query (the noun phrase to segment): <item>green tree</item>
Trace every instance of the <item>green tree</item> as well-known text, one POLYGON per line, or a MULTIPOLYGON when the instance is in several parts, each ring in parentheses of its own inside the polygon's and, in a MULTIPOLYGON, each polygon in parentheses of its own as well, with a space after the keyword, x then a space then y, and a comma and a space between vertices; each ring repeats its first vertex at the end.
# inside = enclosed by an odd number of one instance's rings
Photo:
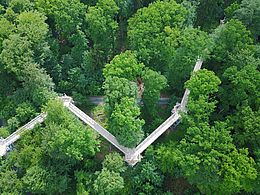
POLYGON ((142 126, 144 125, 144 120, 141 120, 137 117, 140 115, 140 111, 136 103, 135 99, 126 97, 123 97, 120 103, 116 103, 113 111, 110 118, 109 130, 116 136, 120 144, 121 144, 127 147, 133 148, 141 141, 144 136, 144 134, 142 130, 142 126))
POLYGON ((119 173, 112 171, 110 171, 105 168, 104 167, 100 173, 99 173, 97 178, 94 182, 93 186, 94 190, 97 194, 106 195, 104 194, 112 195, 116 194, 120 194, 120 193, 124 187, 124 180, 120 175, 119 173))
POLYGON ((2 45, 4 40, 8 38, 10 34, 12 34, 15 29, 15 26, 13 24, 3 17, 1 17, 0 20, 0 51, 2 51, 2 45))
POLYGON ((136 54, 130 51, 125 51, 125 52, 120 54, 120 55, 115 56, 112 61, 108 64, 106 64, 104 69, 103 70, 103 74, 105 78, 112 77, 114 77, 113 76, 127 79, 131 81, 135 81, 137 77, 141 75, 142 70, 144 66, 142 63, 138 63, 137 59, 136 58, 136 54))
POLYGON ((190 89, 190 93, 189 97, 190 97, 193 99, 198 100, 200 96, 209 96, 209 95, 218 91, 218 86, 221 82, 219 78, 216 76, 215 76, 214 72, 206 70, 205 68, 194 73, 193 74, 190 79, 185 83, 185 87, 189 89, 190 89))
POLYGON ((162 163, 162 170, 173 173, 173 170, 179 169, 182 174, 186 177, 191 184, 195 184, 202 193, 209 194, 213 193, 230 194, 238 192, 241 190, 252 191, 252 183, 256 176, 256 171, 254 167, 255 164, 252 158, 248 157, 248 153, 246 149, 238 151, 232 143, 232 139, 225 123, 217 123, 211 128, 206 122, 197 124, 193 127, 187 128, 187 134, 184 139, 180 143, 178 149, 172 145, 158 149, 158 156, 162 163))
POLYGON ((242 0, 239 9, 235 10, 234 13, 234 18, 239 20, 243 22, 244 25, 248 27, 257 40, 259 40, 260 32, 260 22, 259 24, 260 17, 260 2, 257 0, 242 0))
POLYGON ((242 67, 244 68, 239 69, 235 66, 233 66, 227 69, 226 70, 223 75, 226 80, 226 84, 222 87, 224 88, 222 99, 223 98, 224 105, 228 105, 231 109, 236 107, 236 108, 240 107, 244 105, 250 105, 252 109, 253 108, 254 108, 258 109, 260 104, 259 99, 256 98, 260 96, 258 89, 260 86, 259 84, 260 80, 260 75, 258 69, 257 71, 257 66, 256 66, 249 64, 242 67))
POLYGON ((19 77, 21 75, 21 71, 25 69, 25 65, 26 65, 33 62, 33 51, 29 48, 31 48, 31 42, 27 40, 29 39, 26 37, 21 37, 20 35, 16 34, 15 35, 11 35, 10 34, 9 39, 5 39, 3 42, 3 49, 0 55, 0 58, 3 65, 4 69, 15 74, 19 77))
POLYGON ((36 0, 35 5, 38 10, 43 13, 45 13, 51 22, 50 25, 54 31, 54 32, 58 34, 60 42, 65 41, 64 38, 67 38, 79 28, 83 22, 86 9, 85 5, 80 2, 80 0, 71 0, 73 1, 65 0, 36 0))
POLYGON ((116 103, 120 103, 120 102, 123 97, 127 97, 136 99, 137 97, 137 87, 136 83, 132 82, 129 82, 127 79, 123 78, 113 77, 109 77, 105 80, 104 84, 103 89, 104 87, 106 98, 106 100, 109 106, 109 110, 110 114, 114 109, 116 103))
POLYGON ((252 158, 248 157, 248 153, 247 149, 237 150, 235 146, 232 142, 232 138, 230 133, 231 127, 228 127, 228 123, 215 121, 214 125, 209 125, 209 118, 214 109, 216 102, 212 102, 212 98, 209 98, 213 93, 217 91, 220 80, 211 72, 205 70, 197 71, 185 85, 191 90, 188 103, 188 116, 184 117, 184 122, 189 126, 185 135, 179 144, 171 143, 158 149, 158 157, 161 162, 161 168, 163 171, 171 173, 178 177, 184 175, 191 184, 195 184, 202 193, 209 194, 216 193, 227 194, 231 194, 241 191, 239 190, 252 191, 253 182, 256 178, 255 163, 252 158))
POLYGON ((48 26, 45 22, 45 21, 47 18, 42 14, 38 12, 34 11, 30 11, 28 12, 22 12, 17 18, 18 25, 17 26, 17 33, 21 35, 19 36, 26 37, 27 37, 30 42, 34 43, 38 43, 43 40, 44 40, 48 32, 48 26))
POLYGON ((238 2, 235 0, 217 0, 213 1, 203 0, 198 0, 197 15, 197 19, 195 23, 196 26, 201 26, 203 30, 209 31, 219 25, 220 20, 224 18, 224 9, 234 2, 238 2))
POLYGON ((105 156, 105 158, 103 162, 102 161, 103 168, 106 168, 107 170, 121 173, 125 171, 126 170, 125 163, 123 159, 120 155, 119 153, 114 152, 112 153, 111 153, 105 156))
POLYGON ((71 115, 59 102, 53 101, 47 105, 46 110, 48 112, 48 116, 45 123, 46 125, 45 129, 46 133, 46 138, 48 141, 46 147, 47 150, 53 158, 61 158, 65 155, 72 160, 75 161, 83 160, 85 156, 93 156, 97 150, 98 142, 95 135, 92 130, 86 127, 81 124, 79 126, 79 121, 73 117, 71 115))
POLYGON ((163 180, 163 176, 160 173, 157 167, 153 161, 146 161, 136 168, 134 172, 135 172, 135 174, 131 180, 132 180, 132 187, 131 185, 132 190, 131 192, 135 194, 137 193, 142 194, 155 194, 160 192, 160 188, 162 184, 163 180))
POLYGON ((3 194, 18 194, 22 192, 22 183, 19 179, 17 175, 15 170, 12 169, 8 162, 5 161, 7 160, 1 159, 0 164, 0 174, 1 178, 0 183, 0 193, 3 194))
POLYGON ((114 19, 118 13, 119 9, 116 4, 114 0, 99 0, 95 6, 89 7, 86 15, 86 19, 87 25, 86 32, 87 36, 91 39, 92 43, 92 47, 89 54, 94 61, 92 65, 98 69, 104 66, 105 63, 111 60, 116 50, 116 37, 118 30, 118 23, 114 19))
POLYGON ((259 114, 260 110, 253 111, 249 106, 244 106, 246 107, 242 107, 239 111, 232 115, 228 117, 230 124, 233 128, 234 132, 233 136, 235 144, 241 148, 246 147, 248 147, 251 152, 255 152, 260 146, 259 142, 260 136, 259 128, 260 122, 259 124, 260 119, 260 115, 259 114))
POLYGON ((212 68, 216 69, 219 73, 227 68, 227 64, 226 64, 230 59, 230 55, 234 55, 238 53, 242 50, 251 50, 254 48, 252 44, 253 42, 250 32, 246 28, 241 22, 237 20, 232 19, 225 24, 218 27, 215 31, 213 38, 215 44, 214 44, 212 57, 215 61, 220 63, 224 63, 224 67, 223 64, 217 64, 219 65, 212 68))
MULTIPOLYGON (((48 113, 48 115, 43 125, 35 127, 32 131, 27 131, 15 146, 17 150, 15 150, 9 153, 5 160, 7 168, 1 169, 4 173, 13 170, 15 175, 14 174, 13 178, 17 177, 20 183, 21 189, 25 192, 48 194, 64 193, 74 185, 73 177, 70 175, 79 168, 83 167, 90 171, 86 162, 91 162, 95 154, 98 150, 99 141, 93 131, 85 126, 70 113, 64 107, 60 101, 53 100, 42 110, 48 113), (7 169, 9 165, 11 169, 7 169)), ((10 186, 6 186, 4 189, 10 189, 10 186)), ((11 182, 7 185, 12 185, 12 182, 11 182)))
POLYGON ((32 1, 28 0, 10 0, 8 4, 8 9, 10 9, 14 11, 16 13, 20 13, 25 11, 29 11, 33 10, 34 6, 34 3, 32 1))
POLYGON ((36 165, 31 167, 26 170, 26 174, 25 175, 22 179, 24 186, 24 188, 30 191, 30 192, 37 193, 51 194, 55 192, 56 193, 61 193, 65 191, 68 187, 68 180, 65 175, 61 175, 53 170, 48 169, 36 165))
POLYGON ((129 24, 128 29, 128 39, 131 50, 136 50, 139 58, 147 65, 158 70, 162 71, 166 68, 166 64, 165 60, 169 54, 171 55, 172 48, 175 43, 174 43, 169 47, 168 33, 173 31, 172 36, 176 37, 180 34, 179 29, 185 26, 185 22, 189 15, 188 10, 183 7, 182 5, 178 4, 173 0, 167 1, 159 1, 151 4, 147 7, 139 9, 133 17, 128 20, 129 24))
POLYGON ((153 120, 156 118, 158 118, 158 114, 156 108, 157 108, 157 104, 160 97, 160 93, 167 85, 167 80, 164 76, 157 72, 150 69, 145 69, 142 74, 142 79, 144 83, 144 91, 142 99, 144 103, 144 105, 145 113, 151 117, 150 121, 151 120, 153 120))
MULTIPOLYGON (((204 32, 195 28, 189 27, 181 30, 181 35, 177 37, 171 36, 167 39, 171 40, 172 38, 172 42, 176 42, 175 51, 171 53, 173 54, 168 56, 167 61, 167 70, 166 72, 167 78, 171 86, 172 91, 177 95, 183 94, 184 82, 188 80, 195 64, 199 56, 202 60, 206 60, 208 56, 210 50, 212 46, 212 42, 208 35, 204 32)), ((170 43, 168 47, 171 47, 170 43)))

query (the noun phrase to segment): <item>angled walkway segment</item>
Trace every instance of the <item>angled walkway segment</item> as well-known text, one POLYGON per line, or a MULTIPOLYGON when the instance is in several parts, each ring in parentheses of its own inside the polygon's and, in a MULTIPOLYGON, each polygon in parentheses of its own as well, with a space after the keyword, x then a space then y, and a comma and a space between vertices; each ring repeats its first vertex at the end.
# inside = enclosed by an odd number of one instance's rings
MULTIPOLYGON (((181 101, 181 111, 186 112, 187 110, 186 111, 186 106, 188 101, 188 97, 190 93, 190 90, 188 89, 186 89, 184 93, 183 97, 181 101)), ((198 59, 194 67, 193 72, 195 72, 201 69, 201 68, 203 61, 202 59, 198 59)))
POLYGON ((65 108, 66 107, 80 119, 85 123, 88 125, 103 137, 118 149, 125 154, 129 152, 129 149, 119 144, 116 138, 108 131, 100 125, 94 120, 78 108, 72 103, 72 98, 67 96, 64 96, 60 98, 63 100, 64 104, 65 108))
POLYGON ((47 114, 46 113, 42 113, 33 119, 25 125, 21 127, 16 131, 14 132, 5 139, 1 139, 0 142, 0 156, 1 156, 5 155, 8 150, 8 147, 20 138, 23 132, 27 131, 25 130, 30 130, 34 128, 36 124, 42 123, 47 116, 47 114))

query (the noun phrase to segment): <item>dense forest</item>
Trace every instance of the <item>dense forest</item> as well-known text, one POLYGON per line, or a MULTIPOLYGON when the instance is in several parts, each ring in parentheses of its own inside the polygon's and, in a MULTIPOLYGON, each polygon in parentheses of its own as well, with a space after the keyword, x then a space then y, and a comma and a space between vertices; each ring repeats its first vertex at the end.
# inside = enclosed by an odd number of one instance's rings
POLYGON ((0 194, 76 194, 80 195, 95 194, 101 195, 134 194, 146 195, 195 194, 260 194, 260 76, 259 72, 260 58, 260 0, 114 0, 0 0, 0 137, 5 138, 44 111, 48 113, 46 120, 31 130, 24 133, 20 139, 11 146, 8 153, 0 158, 0 194), (72 97, 76 105, 91 116, 116 137, 119 143, 130 148, 134 148, 169 116, 174 105, 180 101, 186 88, 190 90, 187 108, 187 112, 181 113, 182 119, 180 124, 171 128, 165 133, 142 154, 142 160, 132 167, 126 164, 121 153, 92 129, 83 123, 64 107, 62 103, 57 97, 66 94, 72 97), (89 99, 90 96, 104 96, 105 102, 95 106, 89 99), (198 58, 203 59, 202 69, 192 74, 193 68, 198 58), (167 105, 158 104, 160 97, 169 97, 167 105), (142 103, 138 102, 141 97, 142 103))

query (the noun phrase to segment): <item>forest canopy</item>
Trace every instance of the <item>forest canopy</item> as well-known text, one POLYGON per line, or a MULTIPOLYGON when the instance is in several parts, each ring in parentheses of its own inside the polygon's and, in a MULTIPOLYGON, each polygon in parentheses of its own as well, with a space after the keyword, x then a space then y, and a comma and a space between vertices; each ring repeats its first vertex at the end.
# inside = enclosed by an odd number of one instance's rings
POLYGON ((260 58, 260 0, 144 0, 140 1, 132 0, 1 0, 0 5, 0 136, 2 141, 41 113, 47 113, 46 119, 31 130, 24 132, 17 141, 9 146, 7 154, 0 158, 0 194, 76 194, 80 195, 95 194, 115 195, 120 194, 145 194, 149 195, 190 194, 260 194, 260 76, 259 72, 260 58), (190 90, 186 112, 180 112, 181 118, 180 123, 173 125, 142 154, 142 160, 132 167, 127 165, 124 158, 120 152, 89 126, 84 124, 64 106, 58 97, 64 94, 72 97, 76 106, 86 113, 115 136, 119 144, 128 148, 134 148, 170 116, 172 110, 182 99, 185 89, 190 90), (198 59, 203 60, 202 70, 191 72, 198 59), (99 105, 94 104, 90 97, 103 99, 99 105))

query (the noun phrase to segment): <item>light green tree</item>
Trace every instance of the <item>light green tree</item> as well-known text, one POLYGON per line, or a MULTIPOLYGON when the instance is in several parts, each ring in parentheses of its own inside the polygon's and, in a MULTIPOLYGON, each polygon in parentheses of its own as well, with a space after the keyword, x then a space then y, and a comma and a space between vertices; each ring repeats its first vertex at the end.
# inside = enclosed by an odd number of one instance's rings
POLYGON ((102 162, 103 168, 106 168, 107 170, 116 172, 123 173, 125 171, 126 171, 125 163, 123 158, 121 157, 119 153, 113 152, 114 153, 107 154, 105 157, 104 161, 102 162))
POLYGON ((113 76, 127 79, 131 81, 135 81, 137 77, 141 75, 142 70, 144 66, 143 64, 138 62, 136 58, 136 54, 130 51, 125 51, 125 52, 120 54, 120 55, 115 56, 112 61, 108 64, 106 64, 104 69, 103 70, 103 74, 105 78, 112 77, 114 77, 113 76))
POLYGON ((144 132, 142 131, 142 127, 144 124, 144 120, 139 119, 138 117, 140 114, 140 110, 136 103, 135 99, 126 97, 123 97, 120 103, 116 103, 113 111, 110 118, 109 130, 116 136, 120 144, 121 144, 127 147, 133 148, 141 141, 144 136, 144 132))
POLYGON ((105 91, 106 99, 107 102, 109 107, 109 113, 111 113, 114 109, 116 103, 120 103, 121 99, 125 97, 133 98, 136 99, 137 97, 137 87, 136 83, 132 82, 130 82, 126 79, 124 78, 112 77, 108 77, 105 81, 103 87, 105 91))
POLYGON ((166 64, 165 60, 169 54, 172 50, 176 43, 171 43, 170 48, 169 45, 168 35, 171 31, 175 32, 170 35, 176 37, 180 34, 179 29, 185 26, 185 22, 189 14, 187 9, 185 9, 182 5, 178 4, 173 0, 169 1, 159 1, 151 4, 147 7, 141 8, 137 12, 133 17, 128 20, 128 38, 129 44, 131 49, 137 51, 138 57, 148 66, 156 69, 162 71, 166 68, 166 64))

